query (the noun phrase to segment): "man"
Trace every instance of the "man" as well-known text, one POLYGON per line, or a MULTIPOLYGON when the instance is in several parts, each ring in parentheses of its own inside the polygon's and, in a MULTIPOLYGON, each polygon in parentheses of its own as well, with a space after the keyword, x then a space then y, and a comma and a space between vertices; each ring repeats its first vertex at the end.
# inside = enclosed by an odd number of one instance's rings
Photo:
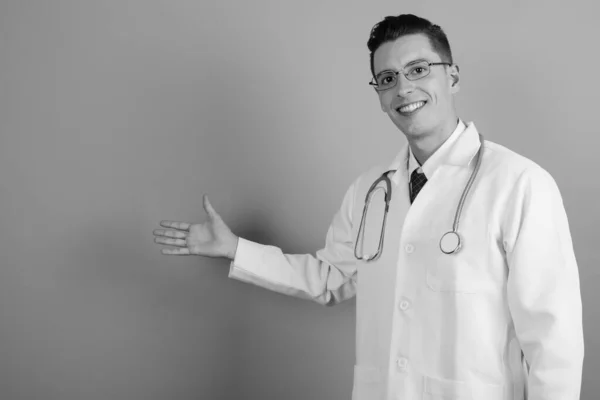
POLYGON ((156 242, 179 247, 164 254, 228 257, 232 260, 229 276, 276 291, 332 305, 357 295, 357 341, 353 396, 355 400, 399 399, 548 400, 574 400, 579 398, 584 351, 579 278, 567 218, 558 188, 552 177, 537 164, 495 143, 483 141, 474 124, 458 119, 452 96, 460 89, 459 68, 453 61, 449 44, 442 28, 412 14, 386 18, 374 27, 368 42, 374 86, 383 110, 406 137, 408 142, 391 164, 379 166, 361 175, 349 188, 327 234, 325 247, 313 255, 284 255, 280 249, 235 237, 204 196, 208 220, 201 224, 161 222, 168 230, 155 230, 156 242), (379 177, 386 177, 377 184, 391 194, 388 213, 382 212, 383 196, 373 195, 365 216, 365 197, 379 177))

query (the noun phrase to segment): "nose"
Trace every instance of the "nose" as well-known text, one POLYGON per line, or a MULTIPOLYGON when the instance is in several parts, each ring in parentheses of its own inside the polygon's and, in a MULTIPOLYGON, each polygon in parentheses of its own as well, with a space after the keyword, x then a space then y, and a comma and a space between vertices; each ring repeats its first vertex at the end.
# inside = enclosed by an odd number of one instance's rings
POLYGON ((408 80, 405 75, 401 73, 398 75, 398 79, 396 87, 397 94, 399 97, 403 97, 413 92, 415 87, 415 85, 413 81, 408 80))

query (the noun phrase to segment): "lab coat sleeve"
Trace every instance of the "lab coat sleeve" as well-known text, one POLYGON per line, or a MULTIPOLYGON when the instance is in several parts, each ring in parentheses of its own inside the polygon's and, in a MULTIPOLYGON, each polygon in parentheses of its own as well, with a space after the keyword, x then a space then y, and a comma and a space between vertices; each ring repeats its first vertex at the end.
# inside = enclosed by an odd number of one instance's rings
POLYGON ((352 235, 352 214, 355 192, 355 183, 353 183, 345 194, 341 207, 335 215, 327 233, 325 247, 316 252, 316 257, 310 254, 285 254, 278 247, 259 244, 240 237, 235 257, 230 266, 229 277, 284 294, 315 301, 323 305, 333 305, 353 297, 356 290, 356 266, 354 254, 354 239, 352 235))
POLYGON ((509 271, 507 286, 508 303, 517 336, 529 367, 528 384, 529 400, 578 400, 580 395, 584 349, 582 322, 582 309, 579 276, 566 214, 558 187, 548 172, 537 166, 525 170, 518 179, 510 198, 505 223, 504 244, 509 271))

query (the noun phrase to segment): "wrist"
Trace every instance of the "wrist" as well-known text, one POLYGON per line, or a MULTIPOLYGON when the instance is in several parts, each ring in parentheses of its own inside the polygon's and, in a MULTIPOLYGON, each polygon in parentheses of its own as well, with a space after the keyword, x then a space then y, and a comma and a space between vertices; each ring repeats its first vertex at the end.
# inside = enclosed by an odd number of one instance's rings
POLYGON ((238 242, 239 244, 239 238, 238 236, 234 236, 233 244, 228 252, 227 257, 232 260, 234 260, 237 252, 238 242))

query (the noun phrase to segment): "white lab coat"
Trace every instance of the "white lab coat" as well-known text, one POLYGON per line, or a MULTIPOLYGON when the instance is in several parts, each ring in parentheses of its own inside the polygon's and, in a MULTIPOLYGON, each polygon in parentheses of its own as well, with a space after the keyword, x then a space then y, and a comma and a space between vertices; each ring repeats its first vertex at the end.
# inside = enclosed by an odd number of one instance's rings
MULTIPOLYGON (((584 350, 579 276, 567 219, 560 193, 553 178, 537 164, 499 145, 486 140, 481 167, 463 209, 458 230, 463 240, 463 248, 455 255, 444 255, 439 248, 440 237, 452 228, 456 209, 465 184, 469 179, 480 142, 476 127, 470 122, 411 206, 409 199, 407 166, 408 148, 406 144, 391 165, 374 168, 360 176, 349 188, 327 234, 325 247, 312 256, 283 254, 280 249, 240 239, 236 256, 231 265, 229 276, 279 292, 332 305, 357 295, 356 359, 352 400, 524 400, 579 400, 584 350), (394 170, 393 194, 388 215, 382 255, 376 262, 356 261, 354 247, 367 189, 386 170, 394 170)), ((365 245, 379 236, 368 231, 365 245)))

